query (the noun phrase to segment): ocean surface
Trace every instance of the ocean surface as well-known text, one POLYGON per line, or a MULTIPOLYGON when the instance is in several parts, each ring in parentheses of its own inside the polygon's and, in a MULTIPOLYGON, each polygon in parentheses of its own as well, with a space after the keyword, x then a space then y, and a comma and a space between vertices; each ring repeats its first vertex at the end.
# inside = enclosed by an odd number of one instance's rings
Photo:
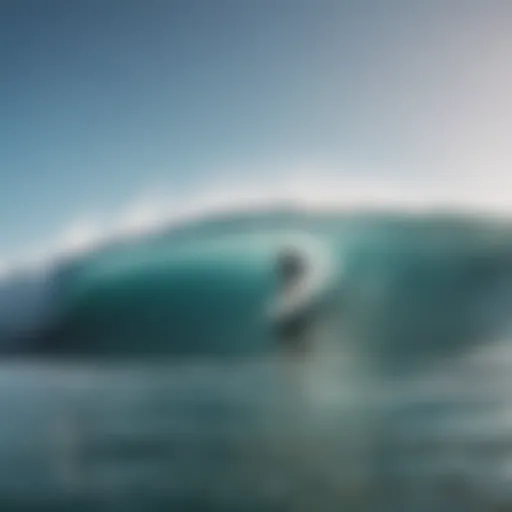
POLYGON ((0 510, 216 510, 337 511, 508 510, 512 505, 512 403, 509 382, 512 366, 510 311, 512 304, 512 230, 505 222, 480 217, 270 212, 216 217, 109 244, 55 264, 41 273, 19 273, 0 284, 0 413, 0 510), (318 321, 314 342, 304 358, 294 361, 281 351, 265 312, 276 293, 275 261, 280 250, 292 243, 311 249, 317 265, 325 267, 326 315, 318 321))

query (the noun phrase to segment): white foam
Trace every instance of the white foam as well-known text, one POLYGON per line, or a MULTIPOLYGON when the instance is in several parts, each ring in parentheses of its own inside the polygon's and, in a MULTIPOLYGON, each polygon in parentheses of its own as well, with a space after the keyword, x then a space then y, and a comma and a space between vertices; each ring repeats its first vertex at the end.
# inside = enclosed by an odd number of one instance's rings
POLYGON ((106 240, 140 235, 165 226, 173 226, 219 213, 231 214, 242 211, 264 211, 285 206, 292 210, 315 212, 320 211, 344 212, 374 210, 410 213, 427 213, 445 211, 509 217, 512 212, 512 204, 507 193, 508 188, 503 186, 485 187, 480 183, 468 181, 463 186, 459 183, 444 183, 442 187, 426 182, 380 179, 347 179, 327 173, 302 171, 279 178, 267 178, 251 181, 219 183, 178 198, 171 194, 167 197, 160 191, 159 196, 145 194, 124 208, 119 215, 112 217, 98 215, 76 219, 68 224, 54 240, 27 248, 20 254, 7 255, 0 259, 0 278, 8 277, 18 270, 34 269, 43 270, 62 257, 71 256, 93 250, 106 240))

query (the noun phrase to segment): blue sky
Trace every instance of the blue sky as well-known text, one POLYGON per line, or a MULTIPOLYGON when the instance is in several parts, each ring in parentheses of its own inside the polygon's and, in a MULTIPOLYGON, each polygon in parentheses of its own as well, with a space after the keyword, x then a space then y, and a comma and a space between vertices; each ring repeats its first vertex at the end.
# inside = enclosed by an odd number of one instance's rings
POLYGON ((183 0, 4 0, 0 5, 0 179, 0 254, 13 254, 52 237, 70 222, 95 213, 108 216, 140 197, 149 197, 156 191, 170 200, 233 181, 262 182, 280 172, 293 176, 295 167, 305 166, 310 180, 317 180, 320 167, 339 179, 354 178, 437 183, 476 183, 477 190, 505 191, 512 157, 512 69, 512 4, 505 1, 323 0, 183 0))

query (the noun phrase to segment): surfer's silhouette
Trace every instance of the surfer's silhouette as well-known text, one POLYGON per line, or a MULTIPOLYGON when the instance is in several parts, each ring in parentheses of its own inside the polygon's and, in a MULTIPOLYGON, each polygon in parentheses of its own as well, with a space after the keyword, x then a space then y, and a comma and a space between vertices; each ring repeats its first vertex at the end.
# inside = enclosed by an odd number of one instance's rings
POLYGON ((287 246, 277 255, 276 268, 278 283, 278 301, 272 311, 273 328, 279 345, 289 354, 299 355, 307 353, 311 348, 312 340, 312 331, 317 319, 317 306, 312 288, 313 262, 309 260, 305 254, 297 248, 292 246, 287 246))

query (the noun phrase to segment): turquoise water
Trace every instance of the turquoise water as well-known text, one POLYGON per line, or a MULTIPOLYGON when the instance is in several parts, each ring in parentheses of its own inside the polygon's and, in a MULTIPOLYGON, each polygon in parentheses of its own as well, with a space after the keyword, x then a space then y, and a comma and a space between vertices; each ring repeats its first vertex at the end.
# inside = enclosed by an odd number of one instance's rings
POLYGON ((12 281, 0 299, 0 330, 7 353, 20 352, 21 358, 6 360, 0 368, 0 411, 4 420, 0 429, 0 493, 8 510, 266 510, 364 511, 497 510, 511 502, 510 404, 509 377, 512 366, 509 314, 512 297, 511 235, 501 223, 460 217, 350 216, 269 213, 215 219, 105 247, 58 265, 42 279, 12 281), (298 238, 314 244, 332 266, 327 288, 330 315, 318 338, 330 343, 313 347, 302 364, 290 365, 277 348, 276 340, 264 312, 276 292, 275 257, 282 246, 298 238))
POLYGON ((511 504, 510 381, 511 353, 506 357, 498 352, 494 361, 474 358, 417 378, 369 383, 338 375, 322 381, 337 393, 323 401, 321 394, 306 397, 297 391, 279 360, 241 361, 228 363, 205 361, 183 364, 171 361, 147 364, 19 363, 0 366, 0 409, 4 418, 0 429, 0 502, 3 510, 182 510, 205 511, 243 510, 266 511, 336 510, 387 511, 457 510, 498 511, 511 504))
POLYGON ((265 316, 269 301, 276 295, 275 261, 279 250, 293 239, 308 236, 331 262, 332 272, 327 286, 340 321, 336 328, 340 338, 349 339, 393 367, 451 354, 495 335, 507 323, 499 311, 505 310, 511 295, 510 233, 500 225, 464 218, 350 217, 262 214, 258 216, 213 220, 104 249, 86 256, 59 270, 52 280, 53 292, 52 301, 59 305, 50 335, 52 349, 64 354, 192 356, 196 355, 245 356, 269 354, 275 350, 275 339, 265 316))

